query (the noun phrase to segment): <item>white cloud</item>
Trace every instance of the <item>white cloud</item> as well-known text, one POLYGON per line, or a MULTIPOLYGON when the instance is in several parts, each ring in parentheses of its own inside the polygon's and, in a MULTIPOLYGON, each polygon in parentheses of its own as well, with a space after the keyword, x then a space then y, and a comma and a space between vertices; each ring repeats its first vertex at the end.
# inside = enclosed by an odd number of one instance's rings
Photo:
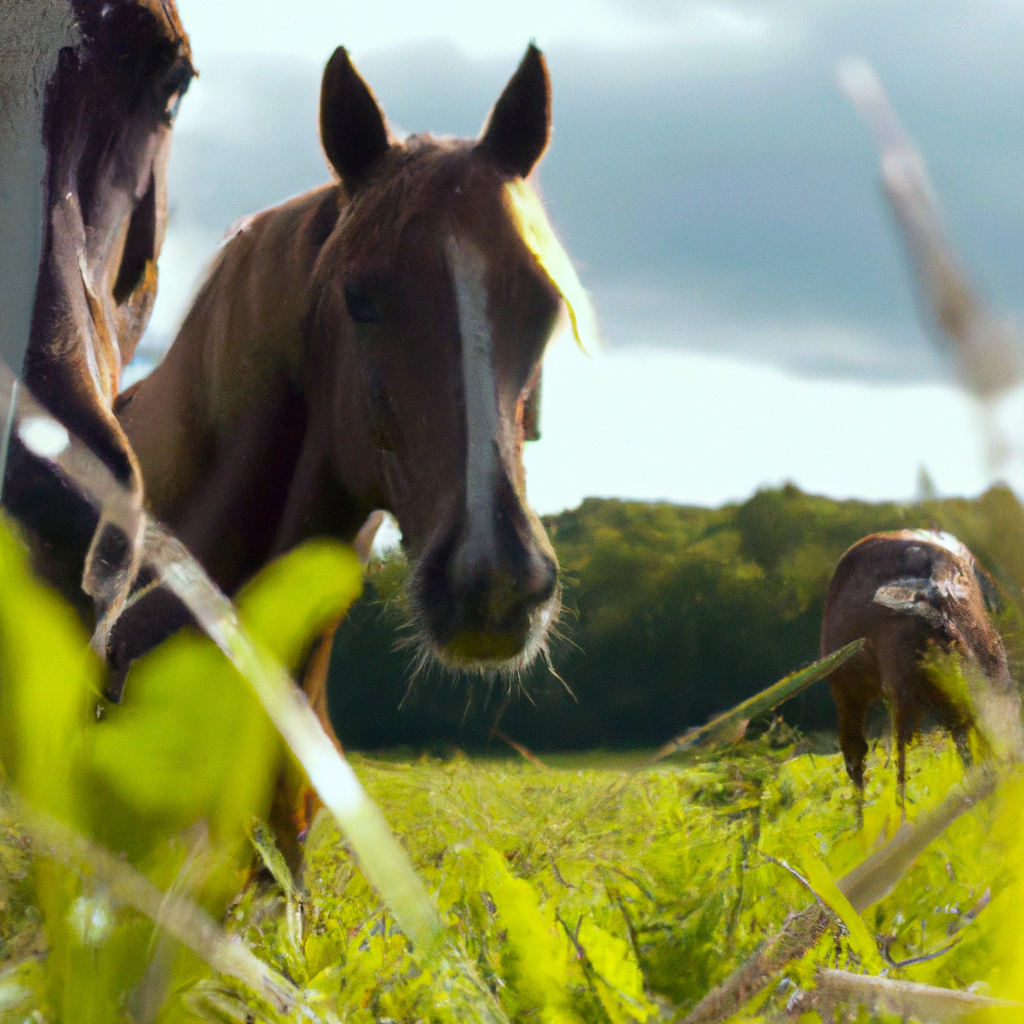
MULTIPOLYGON (((950 385, 883 385, 797 378, 768 367, 703 354, 639 349, 616 351, 590 361, 562 339, 554 345, 545 365, 541 441, 526 448, 528 491, 533 506, 545 514, 577 505, 586 495, 609 496, 712 506, 749 496, 757 488, 791 481, 809 492, 874 500, 913 498, 921 465, 926 468, 941 494, 976 495, 992 482, 985 457, 986 443, 981 415, 973 402, 950 385)), ((1010 420, 1024 427, 1024 411, 1019 395, 1010 420)))
POLYGON ((762 45, 772 39, 773 29, 767 13, 724 3, 703 2, 678 4, 659 10, 658 17, 629 5, 591 0, 519 0, 514 4, 482 3, 478 0, 443 0, 429 4, 407 0, 378 0, 373 4, 344 4, 331 0, 290 0, 285 18, 278 0, 179 0, 178 7, 201 63, 202 52, 261 52, 308 56, 322 62, 337 44, 345 44, 357 57, 368 52, 430 40, 444 39, 454 43, 465 54, 476 58, 518 54, 531 38, 544 48, 563 44, 617 50, 676 44, 706 47, 762 45))

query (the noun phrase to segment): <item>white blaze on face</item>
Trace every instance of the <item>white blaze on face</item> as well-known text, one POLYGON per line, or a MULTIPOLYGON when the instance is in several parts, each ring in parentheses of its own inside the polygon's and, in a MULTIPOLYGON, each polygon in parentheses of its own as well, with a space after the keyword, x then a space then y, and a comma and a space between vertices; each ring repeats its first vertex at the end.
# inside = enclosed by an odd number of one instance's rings
POLYGON ((499 424, 498 403, 493 362, 493 333, 487 313, 488 299, 485 283, 487 265, 483 254, 472 242, 451 235, 445 245, 449 268, 454 284, 461 340, 462 372, 467 422, 466 503, 469 525, 469 547, 492 544, 493 499, 498 465, 496 450, 499 424))
POLYGON ((941 547, 959 559, 963 560, 969 565, 973 557, 965 545, 954 536, 948 533, 940 531, 920 529, 907 532, 926 542, 941 547))

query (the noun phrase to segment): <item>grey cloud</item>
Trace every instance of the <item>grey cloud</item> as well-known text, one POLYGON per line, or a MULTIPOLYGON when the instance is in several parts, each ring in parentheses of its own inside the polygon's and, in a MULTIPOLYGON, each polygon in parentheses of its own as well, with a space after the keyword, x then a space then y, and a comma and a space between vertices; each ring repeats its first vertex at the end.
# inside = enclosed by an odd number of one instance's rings
MULTIPOLYGON (((1008 5, 920 2, 746 4, 741 10, 764 13, 786 29, 762 46, 700 50, 667 47, 647 53, 596 52, 565 47, 547 52, 554 83, 555 135, 539 179, 551 216, 596 298, 610 344, 651 343, 744 355, 807 373, 908 380, 948 376, 949 369, 922 335, 900 245, 880 197, 874 150, 865 130, 832 83, 835 60, 852 52, 872 60, 926 158, 953 237, 979 284, 998 306, 1024 308, 1024 63, 1017 54, 1024 14, 1008 5)), ((299 61, 229 58, 202 66, 195 117, 184 106, 172 159, 173 223, 219 233, 238 217, 320 183, 329 175, 315 135, 319 68, 299 61)), ((510 61, 472 62, 440 43, 370 55, 359 63, 391 119, 405 129, 474 135, 513 68, 510 61)), ((671 3, 620 0, 644 17, 670 17, 671 3)))
POLYGON ((248 58, 232 56, 206 61, 196 82, 184 100, 174 136, 169 175, 172 223, 214 232, 218 237, 237 219, 329 180, 329 172, 317 138, 318 69, 309 62, 279 58, 248 58))

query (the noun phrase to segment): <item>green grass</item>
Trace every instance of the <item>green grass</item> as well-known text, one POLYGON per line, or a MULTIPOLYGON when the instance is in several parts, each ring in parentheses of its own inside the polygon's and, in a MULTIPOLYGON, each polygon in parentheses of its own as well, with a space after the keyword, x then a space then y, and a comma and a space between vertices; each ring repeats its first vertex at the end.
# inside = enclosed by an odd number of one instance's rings
MULTIPOLYGON (((96 719, 98 668, 68 610, 29 580, 19 547, 0 532, 1 756, 10 789, 0 789, 0 1024, 176 1024, 180 1022, 497 1022, 603 1024, 679 1019, 815 898, 805 878, 836 912, 808 953, 772 961, 767 986, 732 1020, 782 1021, 794 996, 814 985, 819 967, 839 968, 960 990, 975 986, 1012 999, 1024 994, 1019 935, 1022 783, 1005 779, 994 797, 961 816, 920 855, 888 895, 856 918, 834 883, 893 836, 899 824, 892 765, 876 745, 862 814, 838 756, 779 727, 721 751, 698 749, 651 767, 648 752, 550 755, 538 764, 514 756, 419 758, 408 751, 351 758, 357 773, 405 847, 448 927, 446 942, 430 950, 414 950, 367 882, 331 819, 321 813, 308 837, 303 872, 294 880, 261 829, 254 838, 268 871, 245 878, 253 852, 244 835, 252 814, 265 816, 281 750, 244 683, 207 640, 183 634, 142 664, 125 704, 96 719), (272 1010, 233 976, 219 974, 167 936, 123 896, 139 884, 174 890, 206 907, 301 999, 291 1012, 272 1010), (51 831, 18 800, 26 800, 65 823, 51 831)), ((302 585, 275 586, 273 572, 242 597, 243 615, 268 639, 293 660, 333 606, 331 560, 323 554, 290 563, 310 575, 302 585)), ((938 805, 965 772, 946 737, 934 734, 909 751, 908 810, 911 819, 938 805)))
MULTIPOLYGON (((606 1022, 656 1019, 687 1009, 813 897, 794 876, 767 856, 799 867, 808 844, 838 878, 898 824, 892 769, 879 750, 871 757, 863 829, 858 829, 855 800, 839 758, 772 749, 760 740, 744 744, 728 755, 693 758, 648 770, 617 787, 632 759, 609 755, 551 757, 548 771, 509 757, 398 760, 390 757, 354 757, 356 770, 395 828, 464 946, 465 958, 513 1020, 606 1022)), ((312 1006, 348 1022, 473 1020, 473 995, 454 965, 439 971, 417 960, 358 871, 331 822, 321 815, 309 839, 303 884, 290 902, 280 885, 267 879, 250 886, 228 914, 229 927, 262 958, 312 994, 312 1006)), ((954 948, 933 960, 889 974, 955 989, 989 981, 998 963, 994 922, 1007 880, 1006 838, 983 806, 961 819, 919 859, 893 893, 862 917, 894 962, 925 955, 959 940, 954 948), (994 903, 966 927, 963 918, 989 888, 994 903)), ((912 814, 938 802, 947 784, 963 773, 950 743, 935 735, 911 748, 908 792, 912 814)), ((779 1009, 818 964, 861 970, 861 960, 837 923, 809 954, 770 986, 762 1013, 779 1009)), ((178 997, 211 1020, 280 1020, 226 979, 207 976, 178 997)), ((8 865, 15 864, 2 930, 9 952, 30 949, 35 916, 24 879, 25 855, 16 844, 4 846, 8 865)))

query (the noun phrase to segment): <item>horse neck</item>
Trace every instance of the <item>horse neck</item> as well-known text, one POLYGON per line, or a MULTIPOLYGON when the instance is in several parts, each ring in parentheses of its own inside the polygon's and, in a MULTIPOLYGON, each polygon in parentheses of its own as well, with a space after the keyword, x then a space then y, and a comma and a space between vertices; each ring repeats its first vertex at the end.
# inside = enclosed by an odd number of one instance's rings
POLYGON ((119 417, 139 457, 150 507, 170 525, 229 590, 263 562, 274 546, 305 437, 305 351, 303 327, 315 260, 338 215, 338 186, 326 186, 246 220, 224 244, 165 359, 152 375, 125 394, 118 404, 119 417))

